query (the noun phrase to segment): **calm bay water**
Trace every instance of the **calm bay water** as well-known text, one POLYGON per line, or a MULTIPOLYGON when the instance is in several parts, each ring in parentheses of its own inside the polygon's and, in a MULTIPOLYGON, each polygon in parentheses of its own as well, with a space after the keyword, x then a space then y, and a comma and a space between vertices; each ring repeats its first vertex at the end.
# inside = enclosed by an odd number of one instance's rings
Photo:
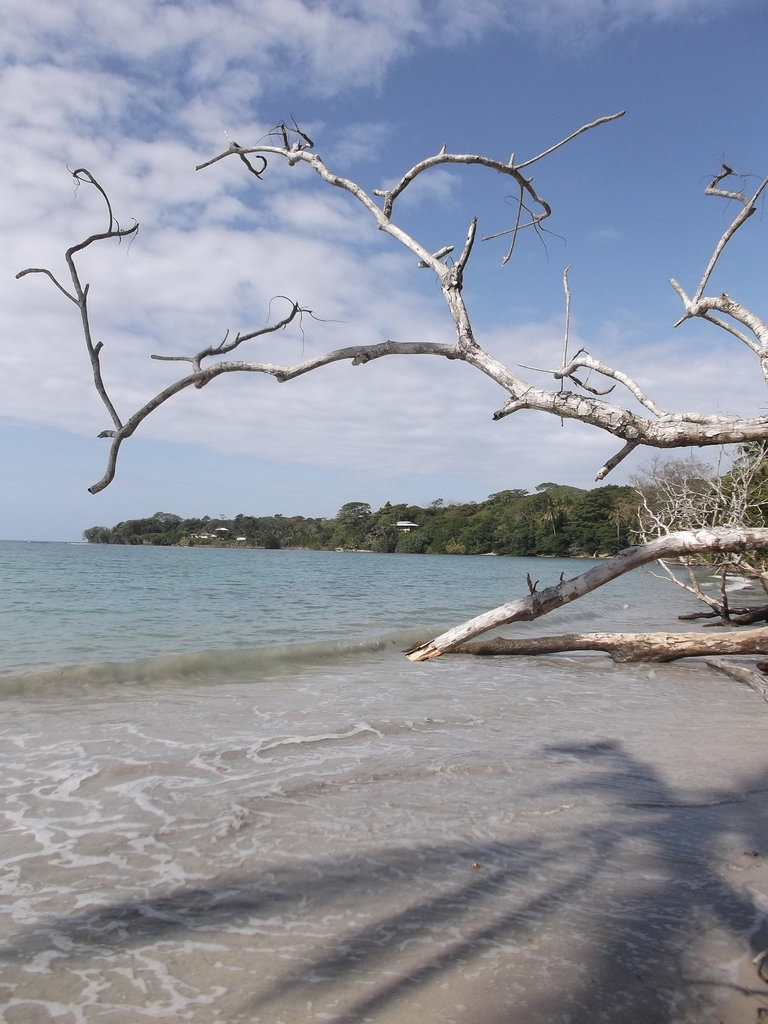
MULTIPOLYGON (((749 960, 768 944, 767 705, 754 693, 698 664, 617 667, 601 654, 520 659, 448 657, 415 666, 402 656, 403 647, 524 592, 526 572, 545 585, 590 567, 578 561, 0 543, 0 709, 0 868, 0 1006, 8 1023, 184 1021, 200 1024, 335 1022, 501 1024, 754 1021, 765 990, 749 960)), ((670 585, 641 570, 536 623, 507 627, 509 635, 583 630, 676 628, 675 615, 692 606, 670 585)))
MULTIPOLYGON (((37 667, 134 660, 166 654, 265 649, 272 645, 344 643, 414 632, 426 636, 525 592, 526 572, 544 585, 585 570, 590 561, 399 555, 380 556, 357 553, 146 547, 0 542, 0 578, 6 582, 0 602, 4 639, 0 657, 0 671, 5 674, 37 667)), ((646 573, 612 585, 608 605, 591 595, 568 611, 570 620, 621 621, 630 601, 633 615, 658 625, 655 602, 665 601, 664 610, 673 613, 678 594, 646 573)))

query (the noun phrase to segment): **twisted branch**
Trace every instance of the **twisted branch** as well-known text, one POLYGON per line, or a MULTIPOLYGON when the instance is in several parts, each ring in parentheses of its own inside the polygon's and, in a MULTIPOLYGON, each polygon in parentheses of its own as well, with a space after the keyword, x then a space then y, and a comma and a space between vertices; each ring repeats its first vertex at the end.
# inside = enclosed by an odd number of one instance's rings
MULTIPOLYGON (((448 152, 444 145, 439 152, 412 165, 391 188, 366 191, 359 184, 331 170, 316 151, 313 140, 294 120, 279 124, 253 146, 242 146, 230 138, 227 150, 198 165, 201 170, 231 156, 244 161, 250 174, 263 179, 270 159, 283 159, 291 166, 304 164, 328 185, 343 190, 364 207, 378 229, 407 249, 416 259, 416 266, 431 269, 439 282, 453 328, 452 342, 387 341, 335 350, 293 365, 223 358, 250 342, 285 329, 289 324, 315 313, 288 298, 288 312, 274 323, 229 335, 190 354, 152 356, 155 360, 188 362, 192 371, 164 389, 123 421, 111 400, 102 375, 102 343, 94 344, 88 310, 88 285, 81 282, 75 257, 97 242, 134 236, 139 225, 121 229, 104 188, 85 167, 73 172, 77 184, 89 184, 100 193, 107 211, 107 229, 89 236, 64 253, 73 287, 65 287, 49 269, 29 268, 16 275, 43 274, 80 310, 82 328, 96 389, 113 425, 99 435, 111 440, 106 474, 89 490, 100 491, 113 479, 119 446, 158 407, 187 387, 202 388, 217 377, 234 372, 262 373, 283 382, 343 359, 357 366, 388 355, 425 355, 464 360, 494 381, 509 396, 492 417, 496 421, 524 408, 590 424, 619 438, 624 446, 597 471, 600 480, 640 445, 662 448, 717 445, 768 439, 768 416, 748 417, 665 411, 632 377, 590 355, 584 348, 569 358, 568 347, 571 297, 566 270, 563 280, 566 297, 566 334, 561 367, 547 372, 554 386, 539 388, 487 352, 476 340, 463 292, 477 231, 477 218, 472 219, 457 260, 451 258, 457 246, 450 241, 436 249, 424 245, 392 219, 397 201, 417 177, 437 167, 449 165, 477 166, 512 179, 519 193, 513 227, 484 239, 512 232, 512 243, 502 262, 507 262, 522 228, 538 228, 552 210, 523 171, 580 135, 623 116, 623 111, 592 121, 526 161, 501 160, 481 154, 448 152), (619 384, 645 412, 641 414, 604 399, 619 384), (596 373, 613 383, 603 391, 579 376, 580 369, 596 373), (574 390, 564 389, 567 380, 574 390)), ((768 182, 767 177, 750 197, 721 185, 734 171, 724 166, 707 188, 707 194, 741 202, 741 209, 716 245, 692 299, 673 281, 686 309, 681 321, 697 316, 725 329, 758 354, 764 374, 768 376, 768 328, 763 321, 726 295, 706 299, 703 293, 721 252, 751 215, 768 182)))

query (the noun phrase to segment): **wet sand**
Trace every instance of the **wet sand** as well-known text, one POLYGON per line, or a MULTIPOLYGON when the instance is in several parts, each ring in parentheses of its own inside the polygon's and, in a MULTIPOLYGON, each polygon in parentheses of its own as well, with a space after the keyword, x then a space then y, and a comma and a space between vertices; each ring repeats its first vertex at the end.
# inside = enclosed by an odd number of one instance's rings
POLYGON ((299 689, 246 683, 163 693, 138 687, 79 711, 44 702, 24 706, 23 722, 9 699, 2 756, 3 809, 0 1003, 5 1024, 132 1024, 161 1020, 206 1024, 702 1024, 756 1024, 768 1011, 768 989, 751 960, 768 946, 768 770, 765 765, 766 706, 753 692, 696 668, 595 667, 593 659, 536 665, 569 700, 531 690, 501 660, 401 668, 401 656, 355 660, 353 671, 309 672, 299 689), (370 719, 356 723, 339 701, 358 700, 366 671, 377 687, 362 699, 370 719))

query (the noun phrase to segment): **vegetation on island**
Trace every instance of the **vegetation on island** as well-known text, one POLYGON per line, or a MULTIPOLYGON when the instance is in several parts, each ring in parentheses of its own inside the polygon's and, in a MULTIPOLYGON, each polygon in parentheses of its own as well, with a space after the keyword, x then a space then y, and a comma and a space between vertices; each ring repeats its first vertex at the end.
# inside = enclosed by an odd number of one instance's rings
POLYGON ((426 507, 388 502, 375 512, 366 501, 349 501, 331 519, 281 515, 259 516, 239 514, 232 518, 187 518, 161 511, 150 517, 124 521, 112 527, 92 526, 84 531, 84 539, 91 543, 199 546, 365 550, 380 552, 447 554, 490 554, 528 556, 589 556, 614 554, 631 542, 641 498, 634 487, 607 485, 588 490, 546 481, 530 493, 523 489, 502 490, 480 502, 448 503, 439 498, 426 507))

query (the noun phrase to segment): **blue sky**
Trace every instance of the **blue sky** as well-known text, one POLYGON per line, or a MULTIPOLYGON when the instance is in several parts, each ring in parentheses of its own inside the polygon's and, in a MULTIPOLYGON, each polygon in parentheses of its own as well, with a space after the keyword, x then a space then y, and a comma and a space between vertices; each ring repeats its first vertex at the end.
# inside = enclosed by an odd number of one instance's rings
MULTIPOLYGON (((339 364, 282 386, 264 377, 225 378, 169 404, 124 444, 114 484, 94 497, 86 489, 102 475, 107 448, 96 435, 109 425, 92 387, 76 309, 42 277, 13 278, 25 266, 47 267, 63 277, 63 250, 104 224, 96 195, 73 187, 66 167, 87 166, 106 188, 120 221, 142 224, 133 245, 104 247, 84 260, 96 336, 104 342, 104 373, 125 416, 165 384, 175 364, 152 362, 150 353, 184 354, 269 320, 272 296, 289 294, 325 320, 280 338, 279 357, 286 361, 363 340, 453 340, 438 288, 393 241, 377 233, 348 196, 329 192, 307 169, 272 166, 262 183, 231 159, 196 173, 194 166, 226 148, 226 132, 243 144, 255 142, 273 125, 294 115, 332 168, 371 189, 395 180, 416 161, 441 149, 526 159, 596 118, 626 108, 625 118, 586 134, 537 165, 535 183, 554 208, 544 245, 531 234, 503 269, 504 240, 477 245, 466 276, 466 296, 479 342, 511 365, 556 366, 563 336, 562 268, 571 264, 572 343, 637 377, 667 409, 756 413, 765 408, 764 383, 751 353, 704 323, 671 328, 682 311, 668 277, 693 290, 733 210, 702 192, 723 158, 756 182, 768 172, 768 129, 764 83, 768 6, 747 0, 476 0, 400 0, 383 5, 366 0, 135 1, 105 6, 98 0, 5 0, 0 101, 3 135, 0 384, 0 539, 78 539, 84 528, 164 511, 185 515, 288 514, 332 516, 345 501, 479 500, 492 492, 551 480, 585 487, 620 444, 597 432, 529 412, 492 423, 504 393, 464 364, 394 358, 355 368, 339 364)), ((486 235, 510 225, 509 189, 498 176, 476 170, 434 173, 402 204, 404 225, 430 247, 461 243, 472 215, 486 235)), ((712 283, 763 314, 768 229, 762 209, 736 240, 712 283)), ((653 453, 637 453, 605 481, 623 484, 653 453)))

